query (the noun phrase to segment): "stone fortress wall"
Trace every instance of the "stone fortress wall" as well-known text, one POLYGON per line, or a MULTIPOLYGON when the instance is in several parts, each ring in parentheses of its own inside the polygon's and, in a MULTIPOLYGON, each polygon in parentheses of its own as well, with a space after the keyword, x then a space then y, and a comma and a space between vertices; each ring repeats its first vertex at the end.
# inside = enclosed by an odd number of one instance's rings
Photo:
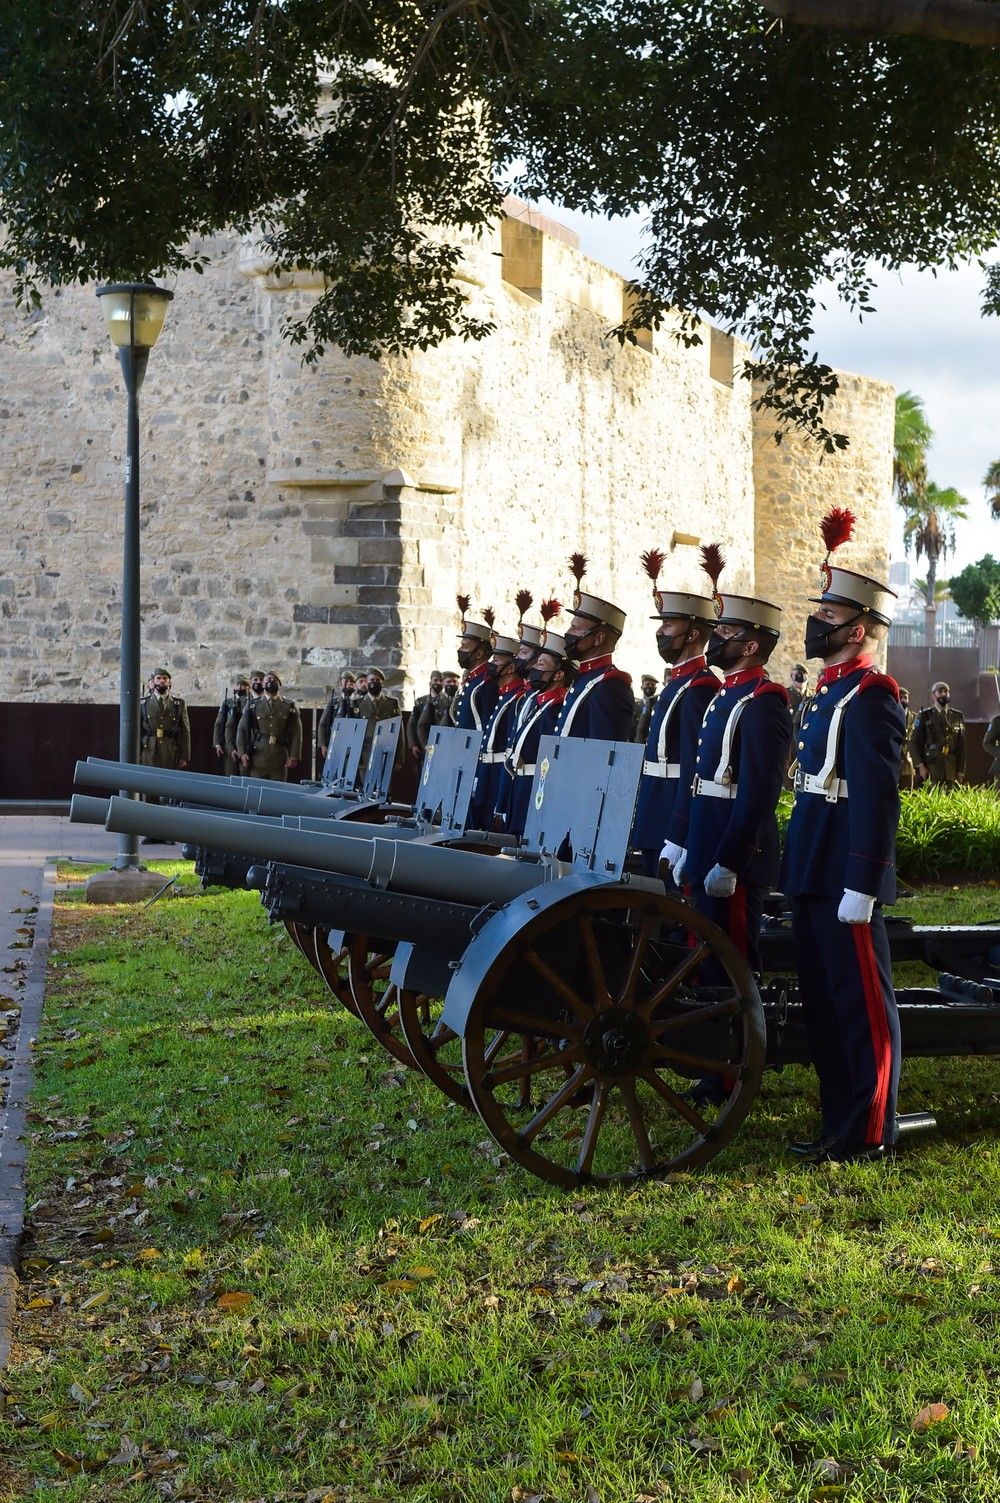
MULTIPOLYGON (((757 592, 787 607, 788 639, 773 662, 780 676, 801 651, 804 588, 818 579, 818 517, 832 503, 850 504, 859 516, 859 542, 841 551, 844 565, 888 569, 893 392, 884 384, 849 375, 831 416, 852 438, 846 455, 826 460, 798 438, 774 446, 771 419, 753 413, 751 388, 738 375, 743 347, 707 326, 702 344, 686 349, 664 328, 623 349, 606 333, 622 316, 625 283, 579 251, 574 235, 515 204, 494 234, 469 246, 461 273, 470 301, 497 326, 488 340, 375 362, 331 352, 311 367, 281 337, 282 320, 318 294, 307 276, 273 280, 246 244, 210 242, 213 264, 203 276, 182 276, 141 395, 143 672, 164 662, 191 703, 213 703, 233 668, 276 665, 290 694, 317 704, 343 668, 379 662, 409 698, 433 665, 454 665, 457 591, 495 609, 500 628, 513 629, 515 590, 534 592, 571 600, 568 554, 580 548, 590 561, 586 585, 630 611, 619 660, 634 674, 659 671, 640 552, 655 545, 667 551, 663 588, 699 586, 697 541, 719 540, 729 561, 723 585, 757 592)), ((0 327, 3 523, 0 540, 0 700, 114 702, 117 698, 125 393, 92 286, 49 293, 42 312, 27 316, 5 299, 0 327)))

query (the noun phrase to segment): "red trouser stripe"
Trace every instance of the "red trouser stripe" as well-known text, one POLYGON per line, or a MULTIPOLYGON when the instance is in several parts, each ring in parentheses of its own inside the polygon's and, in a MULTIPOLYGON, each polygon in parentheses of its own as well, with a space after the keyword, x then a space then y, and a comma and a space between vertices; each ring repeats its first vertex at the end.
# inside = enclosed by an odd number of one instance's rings
POLYGON ((884 1140, 885 1121, 891 1065, 891 1053, 884 999, 873 944, 870 926, 866 924, 855 924, 850 926, 853 932, 865 1002, 867 1011, 876 1070, 876 1083, 867 1124, 866 1142, 879 1143, 884 1140))

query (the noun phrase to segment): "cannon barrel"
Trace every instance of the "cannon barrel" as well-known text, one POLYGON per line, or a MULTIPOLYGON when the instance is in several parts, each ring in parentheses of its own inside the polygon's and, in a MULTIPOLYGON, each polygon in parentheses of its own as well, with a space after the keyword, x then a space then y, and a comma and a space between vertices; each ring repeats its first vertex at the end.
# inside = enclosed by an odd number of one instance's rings
MULTIPOLYGON (((176 769, 160 769, 146 768, 143 770, 165 773, 172 778, 195 780, 216 787, 220 785, 244 788, 252 787, 274 789, 274 780, 239 775, 176 769)), ((117 759, 100 758, 90 755, 86 760, 86 766, 113 774, 105 779, 104 787, 115 788, 117 773, 143 765, 123 762, 117 759)), ((322 782, 311 782, 307 784, 288 784, 292 791, 305 792, 312 790, 322 790, 322 782)))
POLYGON ((340 810, 354 805, 354 801, 332 798, 282 783, 254 780, 248 785, 233 783, 219 777, 126 764, 96 764, 88 762, 77 762, 73 781, 80 788, 124 789, 130 792, 165 797, 228 811, 278 816, 293 812, 323 818, 335 818, 340 810))
MULTIPOLYGON (((261 828, 302 830, 313 833, 328 833, 354 840, 370 840, 376 831, 384 827, 345 820, 302 817, 298 815, 271 816, 226 811, 226 819, 261 828)), ((112 799, 75 794, 72 799, 70 818, 71 822, 105 826, 112 799)), ((194 842, 189 843, 197 849, 207 849, 194 842)))
POLYGON ((146 804, 115 796, 110 799, 106 828, 116 833, 147 834, 251 857, 258 862, 275 861, 357 878, 389 890, 469 904, 504 903, 546 880, 547 868, 506 858, 380 838, 360 839, 338 834, 268 826, 196 810, 146 804))

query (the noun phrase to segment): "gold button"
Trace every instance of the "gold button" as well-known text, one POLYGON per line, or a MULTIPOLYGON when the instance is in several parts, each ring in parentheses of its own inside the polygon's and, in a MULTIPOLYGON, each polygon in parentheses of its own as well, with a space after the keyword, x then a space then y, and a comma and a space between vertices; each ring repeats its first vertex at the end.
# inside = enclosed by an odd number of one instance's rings
POLYGON ((828 692, 828 686, 824 685, 820 687, 819 693, 824 694, 828 692))

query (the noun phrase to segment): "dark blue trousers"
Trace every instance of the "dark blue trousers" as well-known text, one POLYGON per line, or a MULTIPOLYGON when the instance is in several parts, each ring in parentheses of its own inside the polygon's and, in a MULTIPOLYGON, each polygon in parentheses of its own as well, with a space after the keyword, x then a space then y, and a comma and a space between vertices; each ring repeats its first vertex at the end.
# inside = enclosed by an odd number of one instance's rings
POLYGON ((893 1144, 900 1060, 900 1027, 893 988, 889 947, 882 910, 877 906, 870 925, 847 925, 837 921, 838 897, 794 897, 792 904, 795 952, 804 1022, 819 1082, 824 1133, 845 1144, 893 1144))
MULTIPOLYGON (((707 895, 701 885, 697 883, 692 892, 692 901, 697 910, 712 921, 728 935, 753 972, 759 976, 761 969, 759 939, 763 910, 764 888, 738 883, 733 896, 729 898, 717 898, 707 895)), ((701 978, 706 984, 721 985, 725 983, 725 975, 715 961, 711 961, 702 969, 701 978)))

